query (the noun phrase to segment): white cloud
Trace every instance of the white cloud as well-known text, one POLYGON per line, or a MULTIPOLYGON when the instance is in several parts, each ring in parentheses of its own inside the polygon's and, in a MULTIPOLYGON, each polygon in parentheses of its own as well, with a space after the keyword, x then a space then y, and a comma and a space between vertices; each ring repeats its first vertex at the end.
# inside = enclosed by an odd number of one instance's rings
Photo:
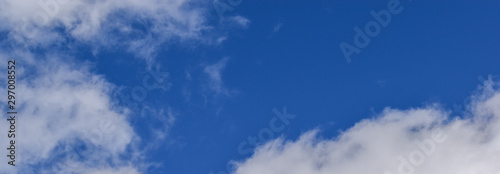
POLYGON ((237 24, 244 28, 247 28, 250 23, 250 20, 242 16, 241 16, 237 15, 239 16, 234 16, 229 19, 233 21, 237 24))
POLYGON ((17 1, 11 0, 2 0, 0 4, 0 32, 8 33, 3 44, 20 43, 30 48, 58 49, 67 50, 83 44, 92 47, 92 53, 97 56, 102 50, 111 51, 125 51, 145 60, 149 68, 153 65, 160 50, 165 50, 172 44, 219 44, 228 38, 227 30, 234 28, 247 28, 250 22, 247 18, 240 16, 233 16, 217 25, 210 22, 211 13, 213 9, 211 2, 199 0, 103 0, 96 1, 82 0, 21 0, 17 1))
MULTIPOLYGON (((24 26, 40 28, 47 27, 51 28, 56 27, 65 27, 66 31, 76 38, 82 40, 89 40, 93 39, 109 27, 130 34, 134 29, 130 22, 138 22, 152 20, 151 30, 157 32, 164 31, 168 31, 168 35, 183 37, 196 37, 200 31, 206 29, 204 25, 205 21, 203 16, 204 12, 202 8, 197 8, 197 1, 187 0, 168 0, 164 1, 156 0, 147 0, 143 1, 131 0, 110 0, 96 1, 78 0, 74 1, 62 0, 50 0, 34 1, 28 0, 12 1, 3 1, 0 14, 3 20, 10 25, 3 26, 8 29, 17 28, 22 29, 23 25, 23 20, 32 21, 24 26), (48 21, 34 19, 38 15, 47 17, 48 21), (45 25, 36 25, 38 22, 45 25)), ((30 27, 25 30, 29 31, 30 27)))
MULTIPOLYGON (((0 53, 1 62, 6 62, 7 57, 17 59, 23 68, 18 69, 19 112, 23 114, 19 115, 18 168, 2 167, 7 163, 6 158, 0 158, 0 172, 43 173, 139 173, 148 166, 137 154, 156 148, 159 144, 152 144, 144 149, 136 149, 141 139, 137 136, 128 120, 128 110, 111 101, 110 95, 114 89, 114 85, 109 83, 103 76, 95 74, 87 64, 81 65, 71 56, 64 56, 75 47, 82 44, 92 46, 94 56, 102 49, 110 51, 117 49, 125 50, 145 59, 150 67, 157 52, 162 44, 174 42, 179 43, 189 42, 204 43, 223 42, 227 36, 211 35, 214 28, 207 21, 211 2, 196 0, 103 0, 96 1, 88 0, 42 0, 38 1, 26 0, 1 0, 0 5, 0 32, 8 32, 7 37, 0 43, 7 51, 0 53), (34 53, 35 48, 44 53, 34 53)), ((150 111, 164 126, 153 131, 159 137, 154 143, 165 141, 170 127, 174 123, 176 112, 172 109, 150 111)), ((228 93, 221 80, 220 73, 225 65, 226 60, 213 66, 208 66, 205 70, 209 75, 211 89, 224 94, 228 93)), ((247 27, 249 22, 246 18, 236 17, 234 21, 240 26, 247 27)), ((0 136, 0 142, 6 142, 6 136, 0 136)), ((6 122, 0 122, 0 127, 7 127, 6 122)))
POLYGON ((148 148, 157 148, 162 145, 162 143, 167 137, 169 133, 171 128, 175 122, 178 113, 173 110, 173 108, 169 107, 154 109, 148 106, 146 106, 142 109, 141 116, 144 120, 150 120, 148 124, 150 124, 148 127, 150 128, 154 138, 153 140, 149 140, 148 148))
POLYGON ((207 24, 207 2, 195 0, 105 0, 96 1, 80 0, 42 0, 38 1, 26 0, 5 0, 0 2, 0 20, 3 24, 0 29, 8 32, 11 39, 26 43, 31 47, 46 47, 63 43, 67 44, 73 41, 89 44, 97 50, 104 48, 110 49, 122 47, 140 57, 151 60, 160 45, 166 42, 174 41, 179 42, 194 40, 198 42, 211 43, 211 36, 206 34, 213 30, 213 27, 207 24))
POLYGON ((216 40, 217 44, 221 44, 223 41, 227 40, 227 37, 225 36, 221 36, 223 37, 220 37, 216 40))
MULTIPOLYGON (((37 60, 32 64, 17 59, 17 68, 16 105, 18 114, 16 118, 16 154, 16 169, 7 166, 7 158, 0 158, 0 172, 12 172, 26 173, 37 169, 32 165, 42 165, 42 169, 47 170, 47 173, 69 173, 73 172, 84 173, 88 170, 117 169, 126 164, 130 161, 119 156, 128 153, 132 150, 134 142, 140 140, 136 135, 127 118, 127 109, 116 105, 111 101, 110 94, 114 90, 114 86, 106 81, 102 76, 92 73, 87 64, 71 64, 61 60, 57 57, 46 60, 37 60)), ((8 142, 7 136, 0 136, 0 142, 8 142)), ((8 127, 7 122, 1 121, 0 127, 8 127)), ((6 56, 1 56, 4 63, 6 56)), ((1 99, 6 103, 6 99, 1 99)))
POLYGON ((209 89, 213 91, 218 95, 220 94, 225 95, 230 95, 230 94, 229 90, 225 87, 222 78, 222 73, 229 59, 226 57, 227 58, 223 58, 216 63, 211 65, 208 65, 204 67, 204 72, 208 77, 208 85, 209 89))
POLYGON ((450 112, 437 105, 405 110, 390 109, 388 108, 375 118, 362 120, 353 127, 341 133, 338 137, 331 139, 319 138, 316 130, 305 133, 296 141, 286 141, 282 138, 275 140, 257 148, 254 155, 243 161, 237 163, 236 174, 277 174, 281 173, 292 174, 328 174, 332 173, 351 174, 369 173, 376 174, 397 174, 401 173, 410 174, 440 174, 444 173, 465 174, 500 174, 500 150, 500 91, 494 88, 495 84, 490 80, 481 87, 480 94, 474 96, 469 108, 471 116, 465 117, 450 117, 450 112))

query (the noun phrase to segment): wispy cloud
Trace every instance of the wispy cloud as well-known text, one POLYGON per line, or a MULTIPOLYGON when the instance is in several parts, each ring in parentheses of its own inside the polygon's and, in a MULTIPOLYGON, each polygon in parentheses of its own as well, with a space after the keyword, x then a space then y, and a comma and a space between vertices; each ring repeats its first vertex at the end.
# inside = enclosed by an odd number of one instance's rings
MULTIPOLYGON (((31 47, 54 48, 70 44, 86 44, 93 47, 95 54, 103 49, 110 50, 122 49, 152 63, 160 47, 167 43, 180 43, 192 41, 210 44, 220 37, 211 25, 207 21, 208 15, 206 2, 195 0, 146 0, 142 1, 132 0, 113 0, 93 1, 81 0, 67 1, 51 0, 36 2, 28 0, 4 1, 0 7, 0 20, 3 24, 0 30, 9 32, 8 36, 11 41, 21 42, 31 47)), ((234 18, 241 25, 247 25, 247 21, 242 18, 234 18)))
POLYGON ((274 25, 273 30, 270 34, 269 33, 268 39, 270 38, 275 34, 280 31, 284 24, 283 22, 278 22, 278 23, 274 25))
MULTIPOLYGON (((176 113, 172 107, 164 107, 156 109, 149 107, 144 107, 141 113, 141 117, 146 120, 148 120, 148 124, 151 126, 147 126, 152 130, 150 130, 154 136, 154 140, 149 140, 148 146, 152 148, 156 148, 164 142, 168 136, 171 128, 174 124, 177 117, 178 113, 176 113)), ((146 131, 148 130, 143 130, 146 131)))
POLYGON ((235 16, 228 18, 233 21, 240 26, 244 28, 247 28, 249 26, 250 22, 250 20, 242 16, 241 16, 237 15, 239 16, 235 16))
POLYGON ((222 79, 222 73, 229 59, 229 58, 225 57, 227 58, 223 58, 216 63, 215 64, 207 65, 204 68, 204 73, 207 75, 208 79, 207 84, 209 89, 216 93, 214 94, 221 95, 226 95, 226 96, 230 95, 230 93, 228 89, 224 86, 224 83, 222 79))
POLYGON ((279 22, 281 23, 276 24, 273 29, 273 33, 278 32, 281 28, 283 25, 283 23, 279 22))

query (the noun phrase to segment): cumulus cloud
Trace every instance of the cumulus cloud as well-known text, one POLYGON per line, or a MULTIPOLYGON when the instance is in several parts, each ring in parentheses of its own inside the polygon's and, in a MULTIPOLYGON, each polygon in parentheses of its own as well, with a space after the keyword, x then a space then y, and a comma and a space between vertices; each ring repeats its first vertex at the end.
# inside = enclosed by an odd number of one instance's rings
POLYGON ((285 140, 280 138, 258 147, 252 157, 236 163, 235 174, 282 174, 329 174, 333 173, 346 174, 372 173, 377 174, 440 174, 444 173, 465 174, 500 174, 500 150, 500 91, 495 87, 499 86, 490 80, 481 86, 478 94, 473 96, 469 108, 469 114, 465 116, 452 116, 449 111, 438 105, 402 110, 388 108, 374 118, 362 120, 349 129, 343 132, 337 137, 331 139, 319 138, 317 129, 305 133, 296 141, 285 140))
MULTIPOLYGON (((111 100, 111 95, 115 89, 114 85, 108 82, 104 77, 93 72, 90 64, 83 64, 67 53, 71 53, 70 49, 81 44, 86 44, 96 49, 120 48, 146 59, 150 66, 159 46, 163 43, 173 41, 177 42, 194 41, 204 42, 208 38, 204 35, 213 28, 206 24, 206 10, 203 6, 204 2, 195 0, 147 0, 143 1, 131 0, 105 0, 99 1, 77 0, 73 1, 61 0, 44 0, 38 1, 24 0, 16 1, 6 0, 0 2, 0 31, 3 37, 1 45, 6 51, 0 53, 0 57, 3 63, 8 59, 16 59, 19 63, 17 71, 18 78, 17 85, 19 111, 18 126, 19 134, 17 138, 17 167, 2 167, 7 165, 7 158, 1 158, 0 173, 138 173, 148 166, 147 162, 137 162, 142 158, 136 154, 144 151, 137 148, 140 140, 129 122, 129 111, 111 100)), ((169 107, 168 111, 153 112, 165 117, 159 117, 164 126, 154 130, 162 142, 167 135, 169 128, 173 123, 175 113, 169 107)), ((6 137, 2 136, 0 142, 7 142, 6 137)), ((6 122, 1 122, 0 127, 7 127, 6 122)))
MULTIPOLYGON (((106 81, 102 76, 94 74, 89 70, 89 66, 84 63, 79 65, 68 63, 57 58, 50 58, 45 60, 38 59, 34 65, 17 59, 17 63, 16 104, 18 114, 16 120, 16 154, 16 168, 10 167, 1 167, 0 172, 37 173, 85 173, 89 170, 120 170, 121 166, 134 167, 128 165, 131 159, 124 158, 120 155, 129 153, 134 142, 139 140, 128 121, 128 110, 115 104, 111 100, 110 96, 115 86, 106 81)), ((1 166, 6 166, 8 158, 0 158, 1 166)), ((0 142, 8 142, 7 136, 0 136, 0 142)), ((8 127, 8 122, 0 122, 0 127, 8 127)), ((5 98, 3 103, 7 103, 5 98)), ((3 76, 2 80, 6 80, 3 76)))
MULTIPOLYGON (((161 45, 167 43, 203 43, 222 42, 227 36, 212 35, 214 27, 208 24, 210 2, 195 0, 56 0, 42 0, 38 1, 26 0, 1 0, 0 5, 0 33, 2 40, 0 44, 6 51, 0 53, 0 58, 4 63, 8 59, 16 59, 20 64, 17 70, 18 79, 17 86, 19 109, 18 128, 19 132, 18 143, 18 167, 14 168, 0 167, 0 173, 139 173, 149 166, 137 154, 156 148, 159 144, 152 144, 144 149, 137 149, 140 139, 129 122, 129 111, 111 100, 111 95, 116 88, 102 76, 91 70, 91 63, 83 64, 70 55, 78 46, 84 45, 92 47, 95 56, 101 49, 125 51, 145 59, 150 68, 161 45)), ((153 132, 158 138, 153 143, 161 143, 165 141, 170 127, 174 123, 176 112, 171 108, 148 111, 161 123, 161 128, 154 127, 153 132)), ((210 66, 205 69, 209 76, 211 88, 219 93, 226 93, 219 73, 225 65, 225 61, 214 66, 210 66)), ((246 28, 249 22, 246 18, 234 18, 233 22, 246 28)), ((6 158, 0 158, 1 167, 7 164, 6 158)), ((6 137, 0 136, 0 142, 7 142, 6 137)), ((0 127, 7 127, 6 122, 0 122, 0 127)), ((6 77, 0 77, 4 82, 6 77)))

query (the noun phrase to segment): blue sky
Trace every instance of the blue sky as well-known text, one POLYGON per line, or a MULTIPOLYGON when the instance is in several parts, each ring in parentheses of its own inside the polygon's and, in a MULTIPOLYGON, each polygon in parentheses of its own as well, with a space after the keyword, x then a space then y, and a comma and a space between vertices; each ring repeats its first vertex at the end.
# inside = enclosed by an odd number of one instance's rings
MULTIPOLYGON (((346 172, 363 172, 347 166, 365 164, 362 159, 372 159, 361 151, 360 160, 353 161, 333 155, 325 162, 304 154, 343 152, 343 137, 379 137, 388 143, 377 150, 392 147, 408 147, 392 151, 396 154, 408 154, 413 147, 411 141, 392 134, 401 125, 424 122, 424 130, 417 129, 415 139, 423 139, 434 130, 456 130, 453 125, 466 122, 471 124, 448 134, 448 140, 442 145, 461 149, 454 152, 437 151, 422 164, 414 166, 414 173, 429 173, 452 170, 447 167, 477 162, 467 168, 475 172, 498 172, 492 162, 500 160, 480 155, 498 153, 495 124, 500 117, 497 86, 500 64, 499 1, 467 1, 439 2, 426 0, 340 1, 336 0, 304 1, 228 1, 166 0, 127 1, 107 0, 100 2, 79 1, 69 2, 50 0, 41 5, 27 0, 17 2, 4 0, 0 9, 2 63, 15 58, 19 63, 20 124, 19 131, 26 133, 19 135, 19 164, 15 167, 8 166, 3 158, 0 173, 194 173, 219 174, 232 172, 236 174, 294 172, 315 174, 335 170, 346 172), (339 45, 343 42, 355 46, 356 26, 365 32, 365 26, 377 20, 369 13, 388 9, 388 4, 397 3, 401 13, 393 14, 385 27, 379 25, 380 33, 370 38, 370 42, 347 60, 339 45), (491 128, 493 133, 486 150, 474 153, 485 160, 468 160, 445 163, 446 159, 460 157, 457 152, 480 147, 472 141, 458 141, 458 137, 481 132, 473 127, 491 128), (242 142, 248 143, 248 137, 257 137, 258 146, 251 146, 252 153, 241 153, 238 149, 242 142), (233 10, 218 14, 217 5, 229 5, 233 10), (382 131, 369 131, 370 125, 395 128, 382 131), (309 169, 293 158, 323 167, 309 169), (487 112, 494 118, 485 122, 478 121, 487 112), (44 22, 31 16, 43 13, 48 19, 44 22), (285 110, 289 115, 288 123, 278 116, 285 110), (343 165, 328 163, 337 159, 347 161, 343 165), (395 119, 399 120, 386 126, 384 119, 395 119), (22 22, 27 15, 30 19, 27 24, 22 22), (42 143, 34 148, 28 143, 42 143), (321 143, 334 145, 322 148, 321 143), (233 169, 226 171, 228 163, 233 169)), ((374 165, 371 171, 388 171, 390 166, 398 167, 399 163, 374 165)), ((381 161, 390 161, 398 157, 386 152, 381 161)), ((374 147, 376 140, 360 143, 362 147, 374 147)), ((3 135, 1 144, 8 141, 3 135)))

